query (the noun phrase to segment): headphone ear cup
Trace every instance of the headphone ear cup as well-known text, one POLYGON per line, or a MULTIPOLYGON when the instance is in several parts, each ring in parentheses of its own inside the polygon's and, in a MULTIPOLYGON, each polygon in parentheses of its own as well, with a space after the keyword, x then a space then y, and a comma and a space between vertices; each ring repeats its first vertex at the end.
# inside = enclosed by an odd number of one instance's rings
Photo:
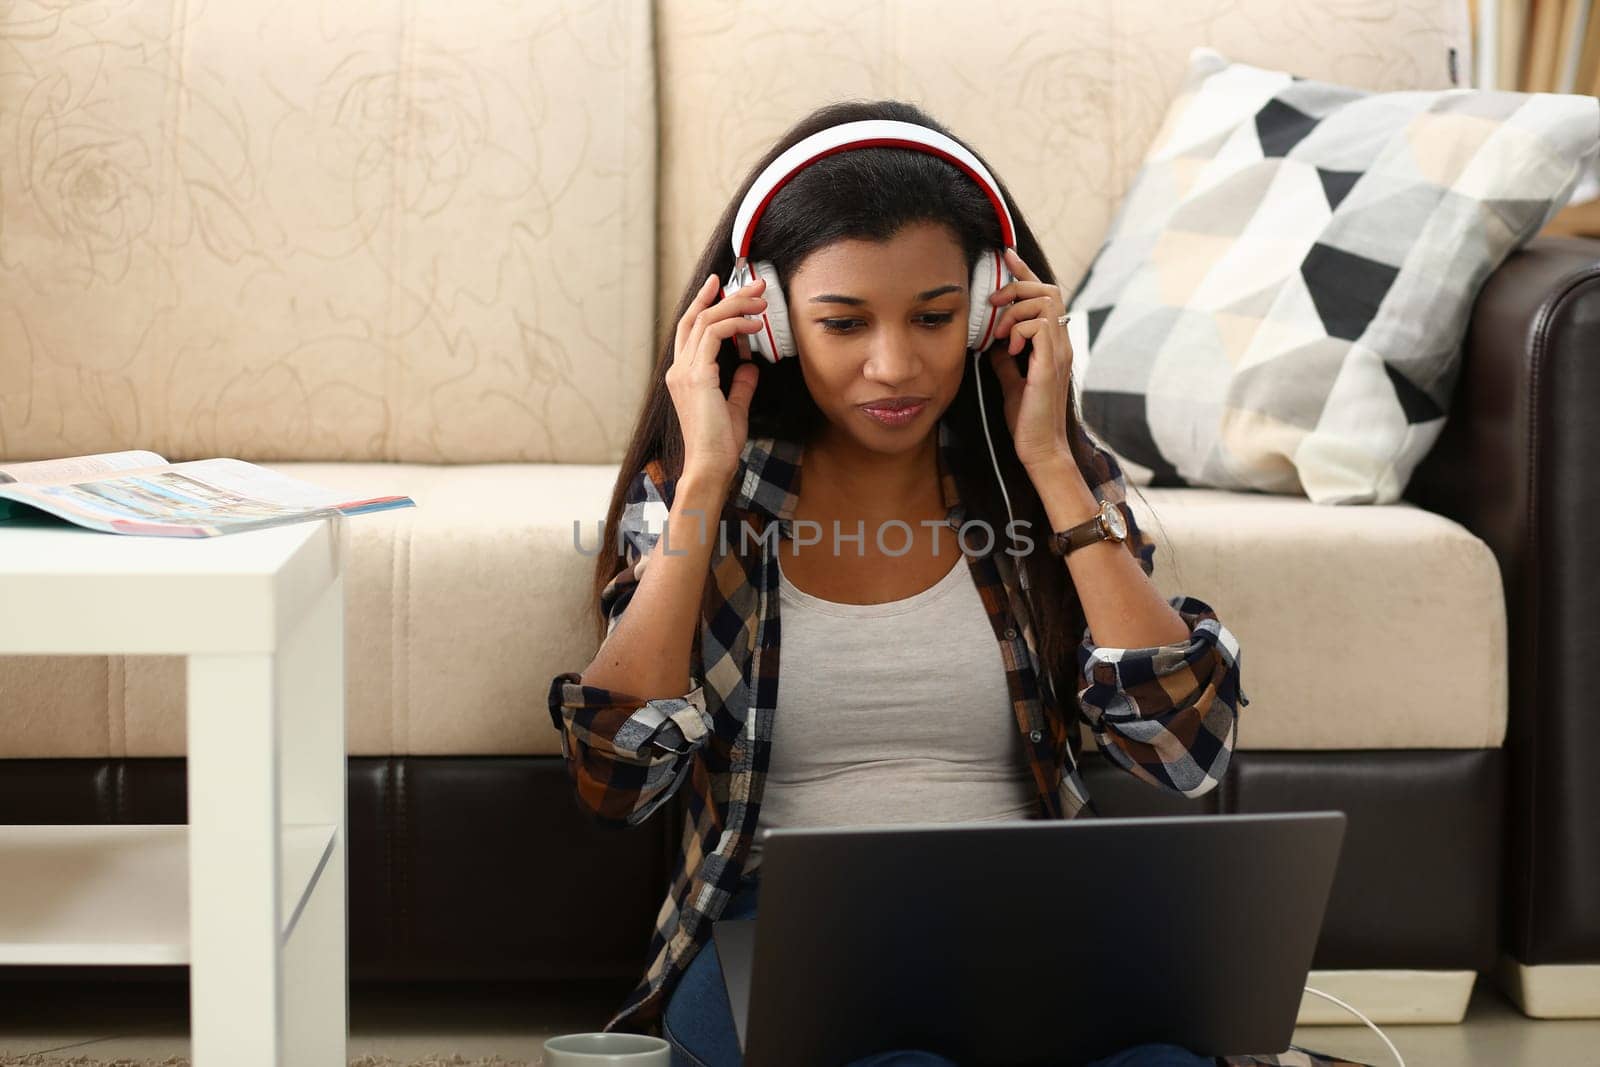
POLYGON ((967 346, 969 350, 981 353, 994 341, 994 329, 1005 305, 992 305, 988 298, 1015 278, 1004 261, 1003 250, 991 248, 980 255, 974 267, 969 290, 970 297, 967 346))
POLYGON ((757 276, 764 278, 767 284, 761 295, 767 300, 766 312, 742 316, 748 320, 760 322, 762 329, 743 335, 752 354, 770 362, 775 362, 784 355, 784 340, 788 337, 787 315, 775 270, 770 263, 762 261, 747 261, 734 267, 719 300, 753 283, 757 276))
POLYGON ((786 303, 776 268, 768 261, 751 261, 751 266, 755 274, 767 282, 761 295, 767 302, 766 312, 759 316, 764 325, 764 330, 749 335, 753 352, 758 352, 771 362, 784 358, 792 358, 797 355, 788 318, 786 303))

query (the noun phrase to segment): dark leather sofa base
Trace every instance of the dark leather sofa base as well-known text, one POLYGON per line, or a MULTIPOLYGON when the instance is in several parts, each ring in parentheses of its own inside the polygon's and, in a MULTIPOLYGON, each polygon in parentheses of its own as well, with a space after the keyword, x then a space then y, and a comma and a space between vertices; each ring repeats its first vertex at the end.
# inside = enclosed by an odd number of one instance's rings
MULTIPOLYGON (((348 763, 350 977, 352 982, 614 980, 626 985, 643 971, 652 923, 666 888, 682 815, 678 797, 642 827, 603 826, 578 807, 559 757, 350 758, 348 763)), ((1314 965, 1317 969, 1388 968, 1487 970, 1494 966, 1502 855, 1504 754, 1498 750, 1240 754, 1222 787, 1193 802, 1144 785, 1092 754, 1085 757, 1084 773, 1102 816, 1337 809, 1349 814, 1349 828, 1314 965)), ((187 822, 183 759, 0 760, 0 824, 175 824, 187 822)), ((0 980, 77 979, 182 980, 187 967, 0 967, 0 980)))
POLYGON ((1404 494, 1409 502, 1457 521, 1491 547, 1501 570, 1508 618, 1508 848, 1504 939, 1510 956, 1532 965, 1600 963, 1600 780, 1594 768, 1600 733, 1591 668, 1600 628, 1592 593, 1600 584, 1596 531, 1600 513, 1600 239, 1538 237, 1509 257, 1486 281, 1475 303, 1462 369, 1440 438, 1413 475, 1404 494))

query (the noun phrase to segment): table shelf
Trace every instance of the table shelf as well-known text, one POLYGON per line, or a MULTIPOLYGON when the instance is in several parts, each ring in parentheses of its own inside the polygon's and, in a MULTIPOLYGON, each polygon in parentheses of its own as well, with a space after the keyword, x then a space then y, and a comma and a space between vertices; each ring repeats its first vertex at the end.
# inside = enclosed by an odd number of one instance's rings
MULTIPOLYGON (((0 526, 0 655, 186 656, 186 825, 0 825, 0 965, 186 965, 189 971, 192 1058, 197 1067, 345 1067, 348 1035, 347 818, 343 526, 323 520, 198 539, 106 535, 67 524, 0 526)), ((51 715, 48 699, 28 714, 51 715)))
MULTIPOLYGON (((49 825, 45 826, 0 826, 0 964, 103 965, 162 965, 190 963, 189 910, 189 828, 184 825, 49 825)), ((280 883, 283 940, 286 944, 330 857, 337 828, 332 824, 293 824, 284 826, 280 883)))

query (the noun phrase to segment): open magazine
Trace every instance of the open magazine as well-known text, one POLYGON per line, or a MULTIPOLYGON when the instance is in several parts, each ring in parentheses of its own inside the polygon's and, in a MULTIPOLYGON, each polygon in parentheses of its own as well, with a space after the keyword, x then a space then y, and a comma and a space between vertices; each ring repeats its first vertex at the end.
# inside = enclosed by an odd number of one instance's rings
POLYGON ((350 515, 416 505, 408 496, 394 496, 347 500, 345 494, 286 476, 240 459, 218 458, 170 464, 152 451, 128 451, 49 460, 0 464, 0 523, 37 515, 38 510, 90 529, 109 533, 188 537, 204 537, 305 521, 339 514, 350 515))

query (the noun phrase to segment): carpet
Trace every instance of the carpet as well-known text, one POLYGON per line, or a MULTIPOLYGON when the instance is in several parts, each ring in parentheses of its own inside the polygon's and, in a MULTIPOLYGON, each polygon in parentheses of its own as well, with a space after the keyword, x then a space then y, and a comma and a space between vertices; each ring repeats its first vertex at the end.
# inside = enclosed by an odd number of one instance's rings
MULTIPOLYGON (((160 1061, 120 1058, 110 1060, 80 1056, 65 1058, 44 1054, 31 1054, 20 1058, 0 1056, 0 1067, 191 1067, 187 1057, 169 1057, 160 1061)), ((424 1059, 400 1061, 388 1057, 364 1056, 349 1060, 349 1067, 537 1067, 537 1062, 533 1064, 523 1060, 510 1060, 497 1056, 469 1059, 456 1055, 447 1056, 435 1055, 424 1059)))

